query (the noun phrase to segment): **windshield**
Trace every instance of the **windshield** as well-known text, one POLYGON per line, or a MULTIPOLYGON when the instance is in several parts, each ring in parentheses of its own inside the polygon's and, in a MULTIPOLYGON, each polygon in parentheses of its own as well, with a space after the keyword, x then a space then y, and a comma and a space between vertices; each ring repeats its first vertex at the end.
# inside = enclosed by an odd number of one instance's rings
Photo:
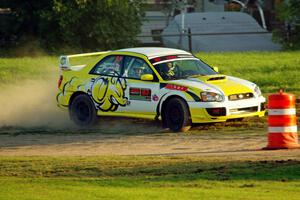
POLYGON ((213 69, 206 64, 197 59, 184 59, 180 60, 175 60, 162 63, 154 65, 155 68, 164 80, 169 80, 184 79, 190 77, 194 77, 206 75, 213 75, 218 73, 213 70, 213 69))

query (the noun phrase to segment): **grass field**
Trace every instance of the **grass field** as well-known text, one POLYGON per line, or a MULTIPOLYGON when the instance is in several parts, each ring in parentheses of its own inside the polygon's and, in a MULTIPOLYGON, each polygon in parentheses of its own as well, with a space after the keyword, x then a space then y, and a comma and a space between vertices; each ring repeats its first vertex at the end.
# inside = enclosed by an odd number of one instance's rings
POLYGON ((185 157, 73 157, 29 157, 25 158, 15 157, 0 157, 0 199, 126 199, 248 199, 287 199, 299 199, 300 191, 300 162, 295 160, 259 161, 253 161, 243 160, 230 162, 223 158, 217 159, 185 156, 185 157))
POLYGON ((300 72, 300 52, 276 52, 272 53, 268 52, 254 52, 250 53, 221 53, 217 54, 213 53, 209 54, 196 54, 206 62, 214 66, 218 66, 221 73, 238 77, 255 82, 257 84, 261 87, 263 93, 269 93, 274 92, 279 90, 277 89, 283 88, 287 91, 292 92, 299 94, 300 90, 299 80, 300 72))
POLYGON ((21 80, 32 79, 37 79, 50 78, 57 74, 58 74, 58 58, 54 57, 34 57, 32 58, 28 57, 23 58, 0 58, 0 86, 4 86, 7 84, 13 84, 21 80))
MULTIPOLYGON (((283 199, 298 200, 300 195, 300 160, 263 158, 257 160, 246 157, 203 157, 199 156, 96 156, 66 157, 62 156, 48 157, 31 156, 27 157, 0 156, 0 200, 13 199, 31 200, 38 199, 44 200, 61 199, 79 200, 84 199, 207 199, 230 199, 253 200, 257 199, 270 200, 283 199)), ((270 53, 253 52, 249 53, 201 53, 197 54, 201 59, 213 66, 219 67, 220 73, 240 77, 257 83, 264 93, 276 92, 279 88, 284 88, 289 92, 300 94, 300 52, 280 52, 270 53)), ((44 57, 0 58, 0 89, 7 88, 12 85, 21 85, 23 80, 36 80, 43 79, 49 80, 49 84, 55 84, 58 77, 58 57, 44 57)), ((248 126, 238 129, 232 124, 227 127, 220 125, 209 127, 210 133, 216 138, 220 137, 227 141, 226 133, 235 131, 245 133, 245 137, 252 137, 262 133, 266 125, 265 121, 254 121, 250 131, 248 126)), ((22 130, 18 132, 15 127, 6 127, 13 134, 32 134, 36 133, 43 134, 55 134, 52 129, 42 130, 35 127, 22 130)), ((200 128, 192 130, 191 135, 208 134, 200 128)), ((21 102, 16 102, 16 109, 24 112, 27 102, 17 106, 21 102)), ((66 129, 59 134, 71 135, 75 133, 66 129)), ((29 95, 30 88, 27 88, 28 96, 34 96, 27 101, 33 101, 35 97, 34 92, 29 95)), ((0 134, 7 134, 8 130, 1 128, 0 134)), ((89 134, 90 130, 80 133, 89 134)), ((39 98, 36 103, 32 105, 39 105, 39 98)), ((99 133, 98 129, 92 133, 99 133)), ((0 108, 3 113, 5 108, 0 108)))
MULTIPOLYGON (((274 92, 281 88, 283 88, 290 92, 300 93, 300 84, 298 84, 300 75, 300 52, 276 52, 272 53, 268 52, 233 53, 201 53, 195 54, 210 65, 219 67, 220 73, 231 75, 246 79, 254 82, 260 86, 263 93, 267 93, 274 92)), ((0 87, 8 83, 14 83, 22 79, 48 78, 53 77, 57 77, 58 71, 58 57, 51 56, 53 57, 13 58, 0 58, 0 87)))

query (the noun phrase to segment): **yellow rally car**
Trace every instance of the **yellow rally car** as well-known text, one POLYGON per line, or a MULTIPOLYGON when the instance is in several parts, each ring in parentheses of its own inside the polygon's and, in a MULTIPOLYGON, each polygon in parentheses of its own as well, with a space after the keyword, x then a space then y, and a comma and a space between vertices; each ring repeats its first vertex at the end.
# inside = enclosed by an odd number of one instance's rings
POLYGON ((265 112, 264 105, 265 100, 258 86, 246 80, 219 74, 217 68, 213 68, 186 51, 176 49, 147 47, 145 48, 130 48, 113 51, 61 56, 60 61, 61 76, 58 82, 59 92, 57 96, 57 102, 60 107, 68 108, 71 118, 76 124, 85 126, 92 125, 97 120, 98 116, 113 116, 132 117, 162 120, 164 126, 174 131, 187 131, 193 123, 223 122, 230 119, 242 118, 254 116, 263 116, 265 112), (77 65, 71 64, 72 60, 78 59, 84 61, 89 64, 77 65))

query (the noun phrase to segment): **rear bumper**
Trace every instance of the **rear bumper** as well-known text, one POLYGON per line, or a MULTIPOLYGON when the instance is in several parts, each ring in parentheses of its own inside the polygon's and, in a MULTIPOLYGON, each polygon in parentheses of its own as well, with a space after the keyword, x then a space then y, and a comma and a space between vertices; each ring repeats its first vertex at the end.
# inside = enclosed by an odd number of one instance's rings
POLYGON ((235 101, 213 102, 188 102, 189 108, 190 108, 191 118, 193 123, 202 123, 219 122, 223 122, 232 119, 241 118, 252 117, 256 116, 261 117, 265 115, 265 107, 264 109, 265 98, 261 96, 261 97, 242 100, 235 101), (218 115, 213 115, 209 111, 213 108, 222 108, 223 111, 218 115))

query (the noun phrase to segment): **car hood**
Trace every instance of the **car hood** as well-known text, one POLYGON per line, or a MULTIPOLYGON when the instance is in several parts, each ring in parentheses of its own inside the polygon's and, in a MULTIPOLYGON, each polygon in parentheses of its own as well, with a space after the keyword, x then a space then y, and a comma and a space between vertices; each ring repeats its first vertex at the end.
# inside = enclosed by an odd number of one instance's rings
POLYGON ((241 79, 234 77, 219 74, 217 75, 213 75, 201 76, 190 78, 177 80, 167 81, 170 83, 177 84, 183 86, 185 86, 192 90, 197 89, 202 91, 215 92, 222 94, 226 96, 233 94, 252 92, 253 92, 254 88, 256 85, 254 83, 241 79))

